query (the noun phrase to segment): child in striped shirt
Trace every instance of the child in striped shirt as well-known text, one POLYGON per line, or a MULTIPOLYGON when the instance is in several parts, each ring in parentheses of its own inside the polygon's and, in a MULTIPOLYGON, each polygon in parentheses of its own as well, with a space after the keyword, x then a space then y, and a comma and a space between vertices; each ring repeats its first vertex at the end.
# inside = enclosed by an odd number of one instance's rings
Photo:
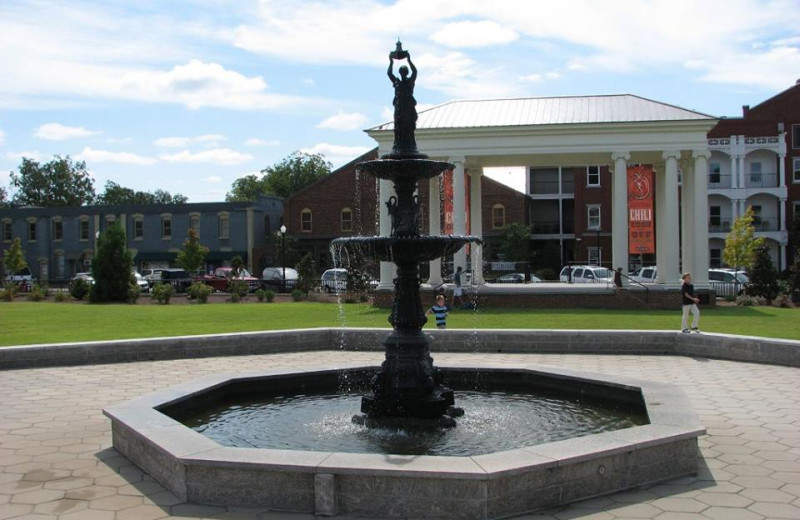
POLYGON ((435 303, 426 313, 426 315, 434 314, 436 325, 438 329, 446 329, 446 318, 448 314, 449 308, 445 303, 445 299, 444 295, 440 294, 435 297, 435 303))

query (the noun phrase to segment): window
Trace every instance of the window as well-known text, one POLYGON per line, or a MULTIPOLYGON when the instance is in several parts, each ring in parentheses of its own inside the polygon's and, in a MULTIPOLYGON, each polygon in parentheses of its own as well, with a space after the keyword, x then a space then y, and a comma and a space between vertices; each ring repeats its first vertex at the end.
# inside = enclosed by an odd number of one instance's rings
POLYGON ((133 236, 134 240, 143 240, 143 217, 135 217, 133 223, 133 236))
POLYGON ((219 213, 218 224, 218 233, 219 239, 229 239, 229 215, 227 212, 219 213))
POLYGON ((751 207, 753 211, 753 226, 755 230, 759 230, 763 225, 762 216, 762 205, 752 205, 751 207))
POLYGON ((36 220, 29 220, 28 223, 28 241, 35 242, 36 240, 36 236, 37 224, 36 220))
POLYGON ((113 226, 117 218, 113 215, 107 215, 105 218, 105 229, 108 229, 113 226))
POLYGON ((89 222, 88 218, 81 218, 79 224, 79 241, 89 241, 89 222))
POLYGON ((341 232, 348 232, 352 231, 353 227, 353 214, 351 208, 342 209, 340 218, 341 224, 341 232))
POLYGON ((12 226, 10 220, 4 220, 2 223, 2 238, 4 242, 11 242, 12 238, 12 226))
POLYGON ((306 208, 301 211, 301 232, 311 233, 312 229, 312 214, 311 210, 306 208))
POLYGON ((721 225, 721 206, 709 206, 709 222, 712 227, 717 228, 721 225))
POLYGON ((162 239, 171 239, 171 215, 162 215, 161 220, 161 233, 162 239))
POLYGON ((505 216, 505 208, 503 204, 495 204, 492 209, 492 229, 503 229, 506 227, 505 216))
POLYGON ((587 180, 586 185, 592 187, 600 187, 600 173, 599 166, 587 166, 587 180))
POLYGON ((587 229, 596 230, 601 229, 601 210, 600 205, 588 205, 587 208, 587 213, 588 217, 587 222, 587 229))
POLYGON ((714 184, 719 184, 721 180, 721 167, 720 163, 709 163, 709 183, 714 184))
POLYGON ((792 149, 800 149, 800 124, 793 124, 792 127, 792 149))
POLYGON ((759 162, 752 162, 750 168, 750 184, 756 184, 760 185, 762 182, 762 164, 759 162))
POLYGON ((264 233, 264 238, 269 239, 271 235, 270 236, 271 230, 271 222, 270 217, 269 215, 265 215, 263 219, 264 233))
POLYGON ((56 278, 65 278, 66 265, 64 252, 60 250, 55 252, 56 274, 56 278))
POLYGON ((590 265, 600 265, 601 259, 601 249, 598 247, 587 247, 588 256, 588 260, 590 265))
POLYGON ((200 213, 189 213, 189 227, 195 231, 199 237, 200 225, 200 213))
POLYGON ((709 267, 721 267, 721 249, 717 248, 711 248, 709 258, 709 267))
POLYGON ((793 177, 792 179, 794 183, 800 183, 800 157, 796 157, 794 158, 793 159, 793 177))
POLYGON ((52 235, 54 241, 61 241, 63 238, 63 224, 60 219, 52 220, 52 235))

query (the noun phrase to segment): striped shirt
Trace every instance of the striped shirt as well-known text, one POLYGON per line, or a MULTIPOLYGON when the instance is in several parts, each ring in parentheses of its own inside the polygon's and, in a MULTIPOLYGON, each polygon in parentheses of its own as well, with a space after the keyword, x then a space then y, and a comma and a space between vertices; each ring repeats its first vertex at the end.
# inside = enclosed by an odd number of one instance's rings
POLYGON ((436 322, 437 327, 442 328, 446 327, 446 319, 449 309, 446 305, 444 306, 433 305, 429 311, 435 316, 436 322))

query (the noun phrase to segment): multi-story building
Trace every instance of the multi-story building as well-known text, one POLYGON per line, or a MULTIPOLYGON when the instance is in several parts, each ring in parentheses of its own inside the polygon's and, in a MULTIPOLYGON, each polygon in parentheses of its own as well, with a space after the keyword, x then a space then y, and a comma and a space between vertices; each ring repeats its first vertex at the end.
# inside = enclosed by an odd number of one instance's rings
POLYGON ((249 268, 258 272, 264 266, 274 264, 275 249, 272 235, 280 225, 283 208, 282 199, 274 196, 263 196, 253 203, 247 202, 191 203, 167 205, 133 205, 65 207, 29 207, 0 209, 0 274, 5 275, 1 255, 18 236, 21 240, 26 260, 35 276, 43 281, 69 278, 77 272, 89 270, 99 234, 113 224, 120 224, 126 233, 128 247, 133 253, 135 266, 141 269, 149 267, 165 267, 174 263, 177 253, 182 247, 190 227, 198 231, 201 243, 210 249, 206 259, 208 267, 222 265, 228 262, 235 256, 241 256, 249 268))

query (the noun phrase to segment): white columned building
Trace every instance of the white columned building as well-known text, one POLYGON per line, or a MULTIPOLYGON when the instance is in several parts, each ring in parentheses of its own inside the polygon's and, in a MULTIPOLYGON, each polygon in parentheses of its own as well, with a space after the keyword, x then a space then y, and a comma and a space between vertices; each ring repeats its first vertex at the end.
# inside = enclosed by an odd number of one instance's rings
MULTIPOLYGON (((656 187, 657 262, 660 279, 668 285, 678 284, 682 244, 696 274, 707 271, 709 254, 696 251, 707 234, 707 201, 697 193, 706 177, 707 167, 702 158, 708 145, 707 134, 718 121, 712 116, 631 95, 616 95, 449 102, 421 112, 417 122, 416 139, 419 150, 435 160, 453 162, 453 226, 455 234, 466 234, 465 167, 479 182, 479 171, 486 167, 525 166, 530 176, 537 168, 596 167, 613 172, 611 207, 603 208, 602 222, 611 221, 612 239, 612 267, 628 268, 627 166, 637 164, 654 165, 656 187), (684 193, 691 190, 695 226, 685 235, 692 235, 690 240, 680 243, 680 205, 678 185, 678 160, 694 156, 692 183, 683 183, 684 201, 690 200, 684 193)), ((480 182, 471 183, 469 212, 473 235, 481 235, 482 220, 480 182)), ((393 143, 393 126, 391 122, 366 130, 377 141, 380 155, 390 153, 393 143)), ((481 278, 482 250, 473 246, 469 265, 464 250, 454 255, 454 266, 473 267, 476 284, 481 278)), ((389 234, 384 204, 390 192, 382 187, 380 195, 381 234, 389 234)), ((574 207, 575 229, 585 230, 586 208, 574 207)), ((391 286, 392 270, 381 268, 381 287, 391 286)), ((432 223, 429 229, 432 234, 438 228, 432 223)))

